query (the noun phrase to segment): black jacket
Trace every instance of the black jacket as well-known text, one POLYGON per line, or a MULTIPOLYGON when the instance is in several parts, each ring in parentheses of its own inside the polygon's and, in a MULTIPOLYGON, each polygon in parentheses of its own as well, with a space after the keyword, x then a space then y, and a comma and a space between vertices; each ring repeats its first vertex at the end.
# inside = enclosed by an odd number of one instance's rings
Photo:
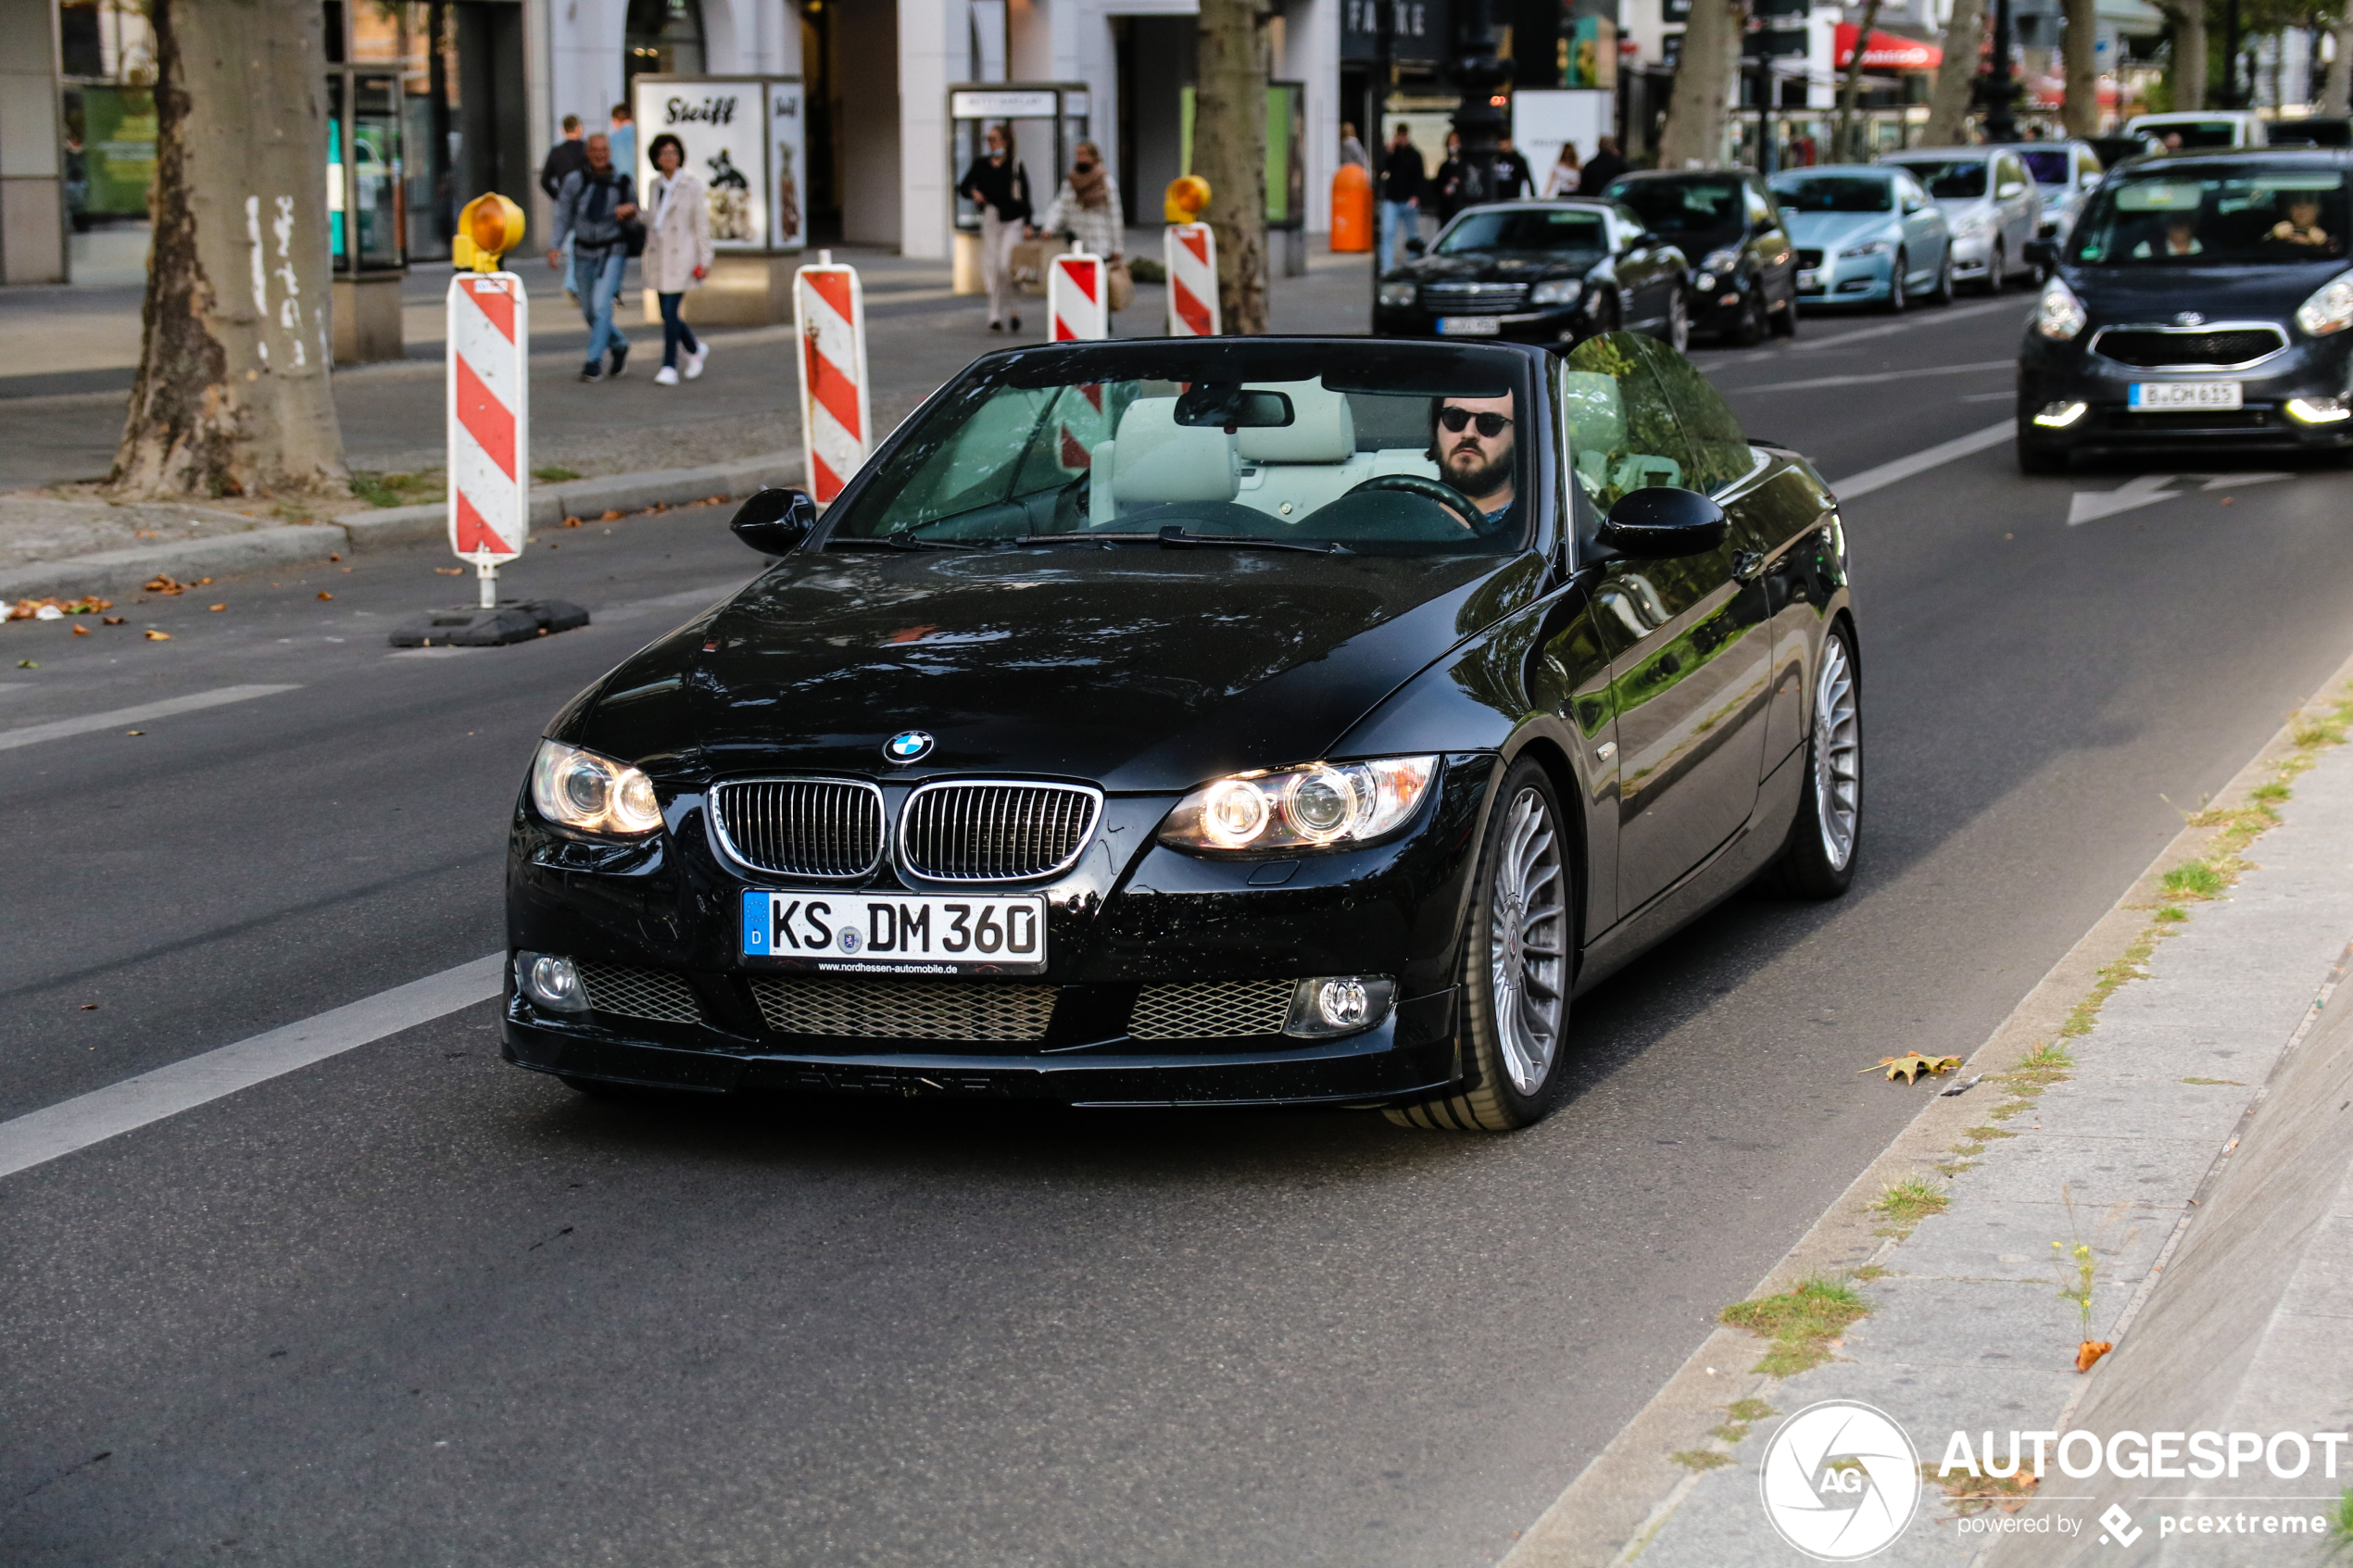
POLYGON ((564 177, 574 171, 585 169, 588 161, 584 140, 560 140, 550 149, 539 176, 539 185, 552 200, 560 194, 564 177))
POLYGON ((1382 200, 1401 203, 1418 199, 1423 193, 1425 171, 1420 152, 1409 143, 1403 149, 1391 146, 1384 150, 1382 160, 1382 200))
POLYGON ((1613 182, 1629 170, 1630 166, 1625 158, 1614 153, 1599 153, 1583 166, 1579 190, 1580 194, 1598 195, 1613 182))
POLYGON ((1000 165, 985 156, 975 159, 959 182, 958 194, 994 210, 1000 221, 1029 220, 1033 215, 1028 180, 1024 166, 1011 157, 1000 165))

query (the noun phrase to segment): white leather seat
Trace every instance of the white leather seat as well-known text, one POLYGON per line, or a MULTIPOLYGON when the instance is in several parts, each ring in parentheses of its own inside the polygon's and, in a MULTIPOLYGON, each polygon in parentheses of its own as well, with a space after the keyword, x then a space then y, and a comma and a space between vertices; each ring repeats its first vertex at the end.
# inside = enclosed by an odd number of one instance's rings
POLYGON ((1239 483, 1236 437, 1217 428, 1179 426, 1174 421, 1176 397, 1138 398, 1124 411, 1112 440, 1099 444, 1090 453, 1089 522, 1103 526, 1116 521, 1117 508, 1184 501, 1233 501, 1239 483))

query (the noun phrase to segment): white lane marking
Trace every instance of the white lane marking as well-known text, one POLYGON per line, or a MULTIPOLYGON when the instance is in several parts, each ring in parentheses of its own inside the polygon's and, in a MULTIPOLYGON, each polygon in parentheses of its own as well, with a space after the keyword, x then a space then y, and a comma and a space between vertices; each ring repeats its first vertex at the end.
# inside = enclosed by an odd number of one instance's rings
POLYGON ((0 1124, 0 1178, 14 1173, 500 995, 505 954, 499 951, 302 1021, 149 1072, 0 1124))
POLYGON ((2006 419, 2002 422, 1832 483, 1831 488, 1841 502, 1867 495, 2011 439, 2015 432, 2015 419, 2006 419))
POLYGON ((0 751, 52 740, 198 710, 298 689, 299 684, 239 684, 118 709, 0 731, 0 751))
POLYGON ((1878 372, 1827 376, 1755 385, 1721 388, 1728 395, 1769 392, 1781 392, 1877 383, 1908 380, 1917 377, 1971 373, 2015 369, 2014 358, 1996 360, 1878 372))
POLYGON ((2015 396, 2015 389, 2006 389, 2001 391, 1961 395, 1957 400, 1966 403, 1997 402, 2010 399, 2015 396))
POLYGON ((1999 298, 1969 307, 1957 307, 1917 317, 1908 315, 1900 320, 1829 337, 1805 339, 1792 345, 1782 352, 1801 352, 1818 350, 1925 328, 1938 323, 1961 320, 1999 311, 2013 310, 2020 312, 2021 321, 2030 306, 2014 298, 1999 298))
POLYGON ((2170 489, 2175 483, 2202 480, 2199 489, 2208 492, 2293 479, 2294 475, 2286 472, 2259 472, 2224 475, 2135 475, 2113 492, 2076 492, 2072 497, 2067 524, 2071 527, 2169 499, 2189 491, 2170 489))

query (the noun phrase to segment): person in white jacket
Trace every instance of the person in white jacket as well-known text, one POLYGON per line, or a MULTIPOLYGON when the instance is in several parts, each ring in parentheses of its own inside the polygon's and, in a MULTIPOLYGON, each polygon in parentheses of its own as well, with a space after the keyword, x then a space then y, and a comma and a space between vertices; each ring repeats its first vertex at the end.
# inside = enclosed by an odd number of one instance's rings
POLYGON ((648 152, 657 172, 647 192, 644 207, 647 235, 641 264, 643 285, 656 293, 664 328, 664 359, 655 378, 657 385, 675 386, 681 379, 680 350, 685 349, 684 378, 691 381, 703 373, 708 349, 681 317, 684 294, 708 277, 713 257, 707 188, 700 177, 683 169, 684 146, 675 135, 664 133, 655 138, 648 152))

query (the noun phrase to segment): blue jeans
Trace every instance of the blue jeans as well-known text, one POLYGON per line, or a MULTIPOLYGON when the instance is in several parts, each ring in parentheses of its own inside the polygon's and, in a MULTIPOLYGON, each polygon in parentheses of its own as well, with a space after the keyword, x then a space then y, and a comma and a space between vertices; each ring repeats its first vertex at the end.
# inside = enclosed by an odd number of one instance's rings
POLYGON ((624 246, 615 245, 602 251, 574 247, 573 287, 590 334, 585 360, 590 364, 600 363, 608 348, 625 356, 629 344, 613 323, 613 308, 628 259, 624 246))
POLYGON ((1397 264, 1397 251, 1403 238, 1419 236, 1418 209, 1407 203, 1381 200, 1378 209, 1378 268, 1383 271, 1397 264))
POLYGON ((657 298, 663 323, 664 342, 663 366, 676 368, 678 352, 681 345, 691 355, 698 350, 698 341, 688 325, 682 320, 681 313, 684 293, 659 293, 657 298))

